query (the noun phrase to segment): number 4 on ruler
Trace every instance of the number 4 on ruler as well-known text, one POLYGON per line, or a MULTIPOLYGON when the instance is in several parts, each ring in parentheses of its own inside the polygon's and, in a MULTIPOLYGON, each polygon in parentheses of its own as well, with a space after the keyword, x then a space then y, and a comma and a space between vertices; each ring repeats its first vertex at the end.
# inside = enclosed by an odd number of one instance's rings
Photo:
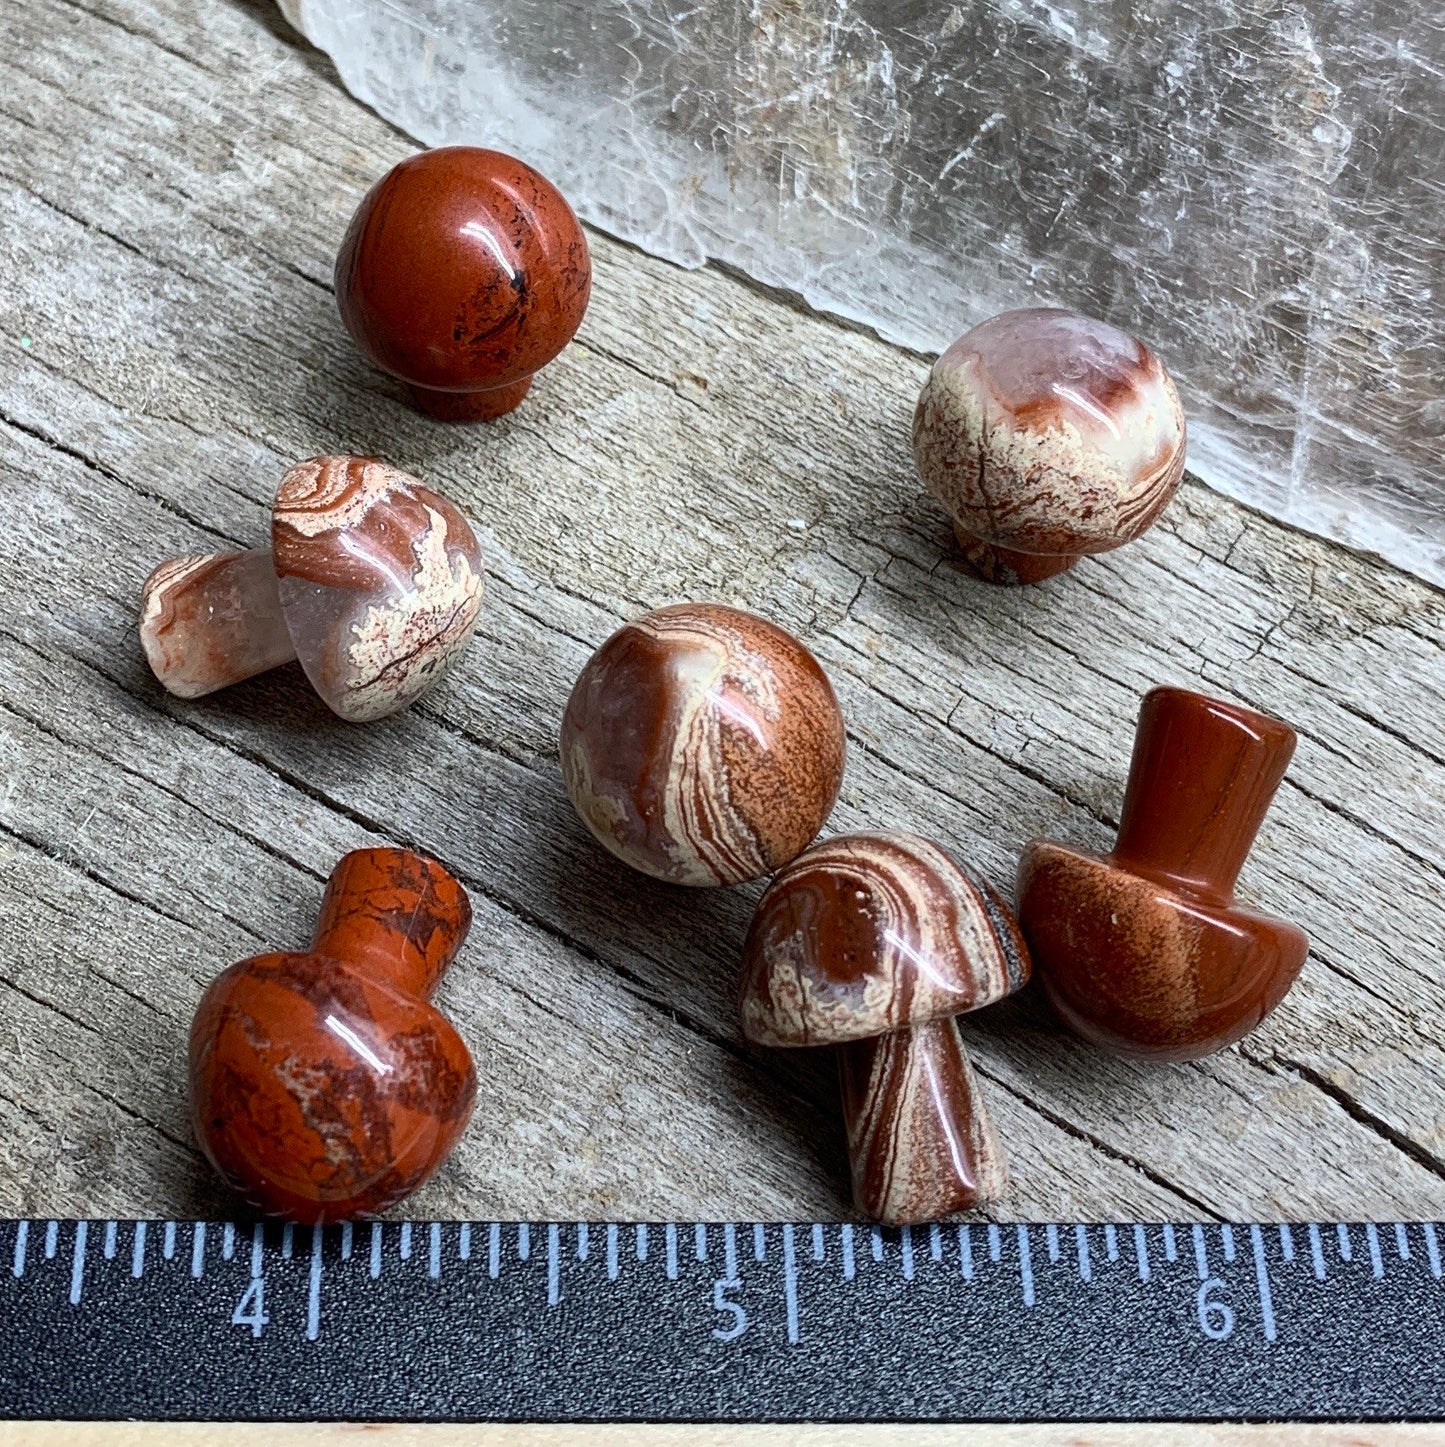
POLYGON ((264 1308, 264 1278, 256 1277, 250 1281, 245 1292, 234 1309, 231 1318, 232 1325, 250 1326, 253 1337, 260 1338, 270 1319, 264 1308))

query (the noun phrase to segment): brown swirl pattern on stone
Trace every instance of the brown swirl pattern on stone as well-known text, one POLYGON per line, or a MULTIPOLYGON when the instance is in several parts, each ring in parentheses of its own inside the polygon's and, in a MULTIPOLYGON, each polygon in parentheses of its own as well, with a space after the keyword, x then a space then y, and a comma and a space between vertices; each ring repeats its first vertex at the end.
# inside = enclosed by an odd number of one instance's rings
POLYGON ((470 906, 460 885, 440 864, 404 850, 381 848, 353 852, 340 861, 328 885, 311 953, 270 954, 240 962, 219 975, 200 1001, 190 1034, 190 1093, 194 1130, 206 1154, 229 1185, 260 1210, 310 1223, 383 1212, 419 1187, 451 1152, 469 1119, 477 1089, 472 1060, 456 1030, 428 1001, 470 928, 470 906))
POLYGON ((381 718, 411 703, 437 681, 472 635, 481 603, 482 563, 475 536, 458 508, 405 473, 373 459, 342 455, 311 459, 290 469, 280 484, 273 512, 271 549, 173 559, 154 569, 143 588, 139 633, 152 669, 167 690, 184 697, 199 697, 298 657, 311 683, 336 714, 353 722, 381 718))
POLYGON ((1105 323, 1059 308, 1033 308, 1001 313, 962 335, 937 360, 921 392, 913 422, 914 455, 923 481, 951 515, 965 559, 979 576, 1002 584, 1035 582, 1068 568, 1082 555, 1107 551, 1137 538, 1151 525, 1176 491, 1184 468, 1186 427, 1177 392, 1162 362, 1137 339, 1105 323))
POLYGON ((745 940, 742 992, 744 1030, 750 1039, 776 1047, 833 1044, 870 1037, 981 1008, 1021 988, 1029 974, 1029 954, 1009 907, 992 887, 933 842, 907 833, 866 832, 836 836, 813 846, 779 872, 760 901, 745 940))
POLYGON ((1031 969, 1028 949, 1009 908, 992 888, 936 844, 909 833, 848 834, 816 844, 777 875, 760 901, 745 943, 740 998, 743 1031, 753 1041, 774 1046, 837 1045, 856 1206, 870 1216, 893 1225, 917 1223, 970 1208, 1001 1193, 1007 1176, 1002 1148, 990 1123, 954 1018, 1009 995, 1027 983, 1031 969))
POLYGON ((521 403, 534 375, 566 346, 581 324, 590 294, 591 268, 585 235, 562 194, 529 165, 504 153, 471 147, 445 147, 415 155, 394 168, 367 193, 348 228, 335 267, 336 296, 342 319, 361 352, 379 367, 406 382, 418 406, 445 421, 487 420, 500 416, 521 403))
POLYGON ((1000 1197, 1007 1186, 1007 1171, 1004 1150, 983 1104, 977 1081, 955 1019, 947 1018, 839 1047, 840 1086, 849 1144, 855 1205, 866 1215, 890 1225, 917 1224, 952 1215, 1000 1197))
POLYGON ((830 683, 811 653, 791 635, 761 617, 720 605, 687 603, 657 610, 617 630, 592 656, 573 687, 561 726, 563 779, 578 813, 598 840, 630 866, 669 882, 700 886, 734 884, 780 868, 809 844, 828 817, 840 786, 846 749, 842 715, 830 683))
POLYGON ((1295 925, 1237 906, 1234 884, 1292 755, 1296 736, 1285 723, 1240 706, 1177 688, 1159 688, 1143 700, 1118 840, 1112 853, 1100 857, 1043 839, 1030 843, 1019 868, 1019 917, 1046 992, 1063 1019, 1082 1037, 1119 1055, 1156 1060, 1194 1059, 1224 1048, 1254 1029, 1282 1000, 1303 967, 1309 940, 1295 925))

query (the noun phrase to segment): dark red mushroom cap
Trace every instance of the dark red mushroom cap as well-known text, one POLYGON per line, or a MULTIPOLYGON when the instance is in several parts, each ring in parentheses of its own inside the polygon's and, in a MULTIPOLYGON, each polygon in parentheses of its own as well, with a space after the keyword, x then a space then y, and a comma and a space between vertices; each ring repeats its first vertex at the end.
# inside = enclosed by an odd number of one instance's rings
POLYGON ((1030 976, 1029 954, 1011 910, 994 889, 936 844, 912 834, 881 832, 841 835, 810 847, 777 875, 761 899, 745 941, 741 994, 742 1027, 749 1039, 772 1046, 825 1045, 870 1038, 979 1009, 1020 989, 1030 976))

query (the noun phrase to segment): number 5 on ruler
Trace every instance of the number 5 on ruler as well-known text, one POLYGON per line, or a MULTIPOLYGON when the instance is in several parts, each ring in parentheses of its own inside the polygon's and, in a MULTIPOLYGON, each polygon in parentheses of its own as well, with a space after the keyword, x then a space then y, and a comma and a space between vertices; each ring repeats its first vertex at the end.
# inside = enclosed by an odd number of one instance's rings
POLYGON ((748 1317, 740 1303, 727 1299, 726 1292, 741 1289, 742 1282, 735 1278, 719 1278, 713 1282, 713 1307, 720 1315, 731 1315, 732 1324, 726 1327, 713 1328, 711 1335, 720 1342, 732 1342, 741 1337, 748 1329, 748 1317))

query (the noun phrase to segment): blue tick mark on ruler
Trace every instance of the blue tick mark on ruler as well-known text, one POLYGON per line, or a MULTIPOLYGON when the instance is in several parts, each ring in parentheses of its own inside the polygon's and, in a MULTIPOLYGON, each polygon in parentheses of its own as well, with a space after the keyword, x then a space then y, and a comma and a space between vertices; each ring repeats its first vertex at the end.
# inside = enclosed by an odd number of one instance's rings
POLYGON ((72 1272, 69 1296, 70 1303, 75 1306, 81 1300, 88 1227, 88 1223, 82 1220, 76 1223, 72 1265, 72 1272))
POLYGON ((524 1222, 518 1224, 516 1234, 516 1248, 518 1259, 525 1262, 529 1259, 531 1247, 530 1236, 530 1226, 524 1222))
POLYGON ((500 1223, 493 1222, 489 1224, 488 1243, 488 1274, 490 1279, 496 1279, 500 1273, 501 1255, 501 1232, 500 1223))
MULTIPOLYGON (((146 1222, 142 1220, 136 1223, 134 1230, 131 1273, 134 1278, 139 1278, 143 1275, 146 1240, 146 1222)), ((49 1238, 47 1238, 47 1256, 52 1255, 49 1238)))
POLYGON ((799 1317, 797 1293, 797 1273, 795 1255, 794 1228, 791 1223, 782 1226, 782 1240, 787 1328, 789 1344, 796 1344, 799 1339, 799 1317))
POLYGON ((854 1227, 850 1224, 844 1224, 841 1230, 840 1240, 843 1276, 845 1281, 852 1281, 856 1275, 855 1254, 854 1227))
POLYGON ((380 1278, 382 1267, 383 1225, 379 1222, 375 1222, 372 1226, 370 1243, 369 1266, 369 1274, 372 1279, 380 1278))
POLYGON ((399 1256, 402 1261, 409 1261, 412 1251, 412 1224, 408 1222, 403 1222, 400 1229, 399 1256))
POLYGON ((312 1228, 312 1246, 309 1273, 306 1337, 310 1340, 316 1340, 319 1334, 322 1269, 323 1227, 315 1224, 312 1228))
POLYGON ((619 1267, 618 1256, 618 1227, 614 1224, 608 1224, 606 1236, 607 1244, 607 1273, 609 1281, 613 1281, 617 1279, 619 1267))
POLYGON ((1377 1226, 1372 1222, 1366 1225, 1367 1244, 1371 1262, 1372 1275, 1377 1279, 1383 1278, 1384 1272, 1384 1267, 1377 1226))
POLYGON ((1032 1267, 1031 1248, 1027 1226, 1021 1223, 1017 1228, 1022 1293, 1023 1301, 1026 1306, 1032 1306, 1035 1300, 1032 1267))
POLYGON ((1202 1224, 1195 1224, 1192 1228, 1192 1237, 1198 1278, 1202 1282, 1208 1279, 1210 1275, 1205 1238, 1202 1224))
POLYGON ((972 1280, 974 1276, 974 1266, 972 1252, 970 1227, 966 1224, 958 1226, 957 1235, 960 1253, 960 1266, 961 1274, 965 1280, 972 1280))

